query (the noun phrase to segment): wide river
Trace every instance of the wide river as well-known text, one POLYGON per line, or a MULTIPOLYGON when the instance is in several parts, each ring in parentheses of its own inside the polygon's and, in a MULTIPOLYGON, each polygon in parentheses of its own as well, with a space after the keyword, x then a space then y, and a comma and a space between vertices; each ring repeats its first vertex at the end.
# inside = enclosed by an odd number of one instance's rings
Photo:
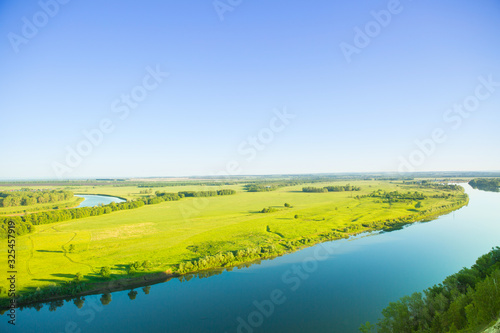
POLYGON ((367 321, 376 322, 383 308, 400 297, 429 287, 465 266, 471 266, 479 256, 488 252, 494 246, 500 245, 500 194, 475 190, 464 184, 471 201, 468 206, 430 222, 413 224, 397 231, 377 233, 353 239, 328 242, 246 268, 236 269, 206 278, 176 279, 146 288, 138 288, 132 293, 125 291, 112 293, 110 302, 101 303, 101 295, 87 296, 80 310, 71 300, 52 312, 46 304, 38 311, 31 309, 19 310, 15 330, 8 324, 6 315, 0 316, 0 331, 39 332, 286 332, 356 332, 360 324, 367 321))

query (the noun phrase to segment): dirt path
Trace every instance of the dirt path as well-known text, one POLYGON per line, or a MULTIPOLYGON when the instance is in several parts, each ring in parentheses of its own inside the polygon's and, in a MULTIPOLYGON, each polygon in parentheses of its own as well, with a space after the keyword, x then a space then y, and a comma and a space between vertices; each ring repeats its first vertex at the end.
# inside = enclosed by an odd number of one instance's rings
MULTIPOLYGON (((74 260, 68 256, 68 252, 66 249, 66 245, 67 245, 73 241, 77 235, 76 231, 72 233, 74 234, 73 236, 70 240, 61 246, 61 248, 63 251, 63 256, 69 260, 71 262, 75 264, 83 265, 89 267, 92 272, 96 273, 93 266, 89 264, 80 262, 74 260)), ((60 233, 64 233, 62 231, 58 230, 54 227, 52 227, 53 230, 60 233)))
POLYGON ((29 257, 26 262, 26 267, 27 271, 30 276, 34 276, 31 271, 29 265, 30 260, 33 258, 34 254, 34 242, 31 236, 29 236, 28 239, 30 240, 31 246, 30 253, 29 257))

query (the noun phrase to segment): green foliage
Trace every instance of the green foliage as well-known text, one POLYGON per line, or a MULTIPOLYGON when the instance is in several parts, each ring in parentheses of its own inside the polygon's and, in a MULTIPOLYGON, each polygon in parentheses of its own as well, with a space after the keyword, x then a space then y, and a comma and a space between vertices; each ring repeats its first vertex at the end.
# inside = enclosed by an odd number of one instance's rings
POLYGON ((394 191, 388 192, 379 189, 379 190, 373 192, 368 196, 371 197, 382 198, 384 202, 390 203, 399 202, 411 201, 422 200, 426 199, 426 196, 421 192, 416 191, 412 192, 408 191, 409 192, 403 193, 398 191, 394 191))
POLYGON ((72 199, 74 196, 73 192, 69 191, 57 190, 33 190, 28 188, 24 188, 16 191, 0 191, 0 207, 5 207, 26 206, 33 205, 39 203, 53 203, 72 199))
POLYGON ((182 198, 185 197, 211 197, 215 196, 232 195, 236 194, 236 191, 231 189, 221 189, 223 190, 211 191, 182 191, 177 194, 182 198))
POLYGON ((273 244, 261 247, 249 248, 240 250, 221 253, 211 256, 207 256, 194 260, 181 263, 178 266, 177 273, 182 274, 214 268, 229 266, 242 262, 271 257, 282 254, 283 250, 278 249, 278 247, 273 244))
POLYGON ((83 275, 81 272, 79 272, 75 274, 74 280, 75 282, 79 282, 82 281, 84 276, 83 275))
POLYGON ((284 203, 284 207, 289 208, 292 206, 288 203, 284 203))
POLYGON ((277 208, 271 207, 266 207, 268 208, 263 208, 261 211, 261 213, 270 213, 277 212, 278 210, 277 208))
POLYGON ((325 188, 314 187, 308 186, 310 187, 303 187, 302 190, 303 192, 316 193, 324 193, 329 191, 325 188))
POLYGON ((359 327, 359 331, 363 333, 367 333, 374 332, 374 330, 377 328, 369 322, 365 322, 367 323, 363 324, 359 327))
POLYGON ((243 187, 249 192, 266 192, 273 191, 282 186, 280 186, 276 184, 248 184, 243 187))
POLYGON ((99 274, 101 275, 101 276, 106 278, 110 276, 111 272, 111 270, 109 266, 106 266, 102 267, 99 274))
POLYGON ((352 186, 349 184, 343 186, 342 185, 338 186, 330 186, 324 187, 330 192, 336 192, 353 191, 360 191, 361 189, 361 187, 357 186, 352 186))
POLYGON ((153 265, 149 260, 147 260, 142 262, 136 261, 134 262, 129 264, 127 270, 128 274, 133 274, 139 271, 143 271, 144 269, 148 269, 154 266, 153 265))
POLYGON ((488 191, 499 192, 500 190, 500 178, 477 178, 470 181, 469 180, 469 185, 475 189, 478 189, 488 191))
POLYGON ((220 189, 222 190, 217 190, 217 195, 221 196, 224 195, 232 195, 236 194, 236 191, 231 189, 220 189))
POLYGON ((379 333, 392 332, 456 332, 467 329, 473 330, 486 324, 496 319, 500 313, 500 247, 496 247, 489 253, 480 257, 471 268, 464 268, 459 272, 448 277, 441 284, 433 286, 422 293, 415 293, 410 296, 402 297, 399 301, 392 303, 382 311, 383 318, 377 323, 379 333))
POLYGON ((356 186, 352 186, 349 184, 346 185, 328 186, 320 188, 321 187, 314 187, 310 186, 301 188, 303 192, 316 193, 334 192, 355 191, 360 191, 362 187, 356 186))

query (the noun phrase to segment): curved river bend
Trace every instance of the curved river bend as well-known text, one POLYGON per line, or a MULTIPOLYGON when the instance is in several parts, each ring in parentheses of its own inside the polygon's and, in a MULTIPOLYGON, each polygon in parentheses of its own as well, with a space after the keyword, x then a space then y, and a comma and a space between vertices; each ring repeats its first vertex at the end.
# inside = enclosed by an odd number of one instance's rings
POLYGON ((33 309, 18 310, 15 330, 8 324, 6 315, 0 316, 0 331, 41 332, 246 332, 356 332, 360 324, 368 321, 375 322, 383 308, 400 297, 424 289, 442 281, 445 277, 473 264, 477 258, 499 244, 500 226, 498 207, 500 203, 500 193, 477 191, 464 184, 471 201, 468 206, 430 222, 413 224, 397 231, 372 234, 368 237, 328 242, 246 268, 229 271, 207 278, 198 277, 175 279, 149 287, 112 293, 110 299, 99 295, 85 297, 85 302, 80 309, 71 301, 51 312, 47 304, 37 311, 33 309))
POLYGON ((85 200, 78 206, 75 208, 86 207, 91 207, 96 206, 100 204, 105 205, 109 204, 113 202, 118 203, 125 202, 126 200, 116 197, 100 195, 75 195, 75 196, 84 198, 85 200))

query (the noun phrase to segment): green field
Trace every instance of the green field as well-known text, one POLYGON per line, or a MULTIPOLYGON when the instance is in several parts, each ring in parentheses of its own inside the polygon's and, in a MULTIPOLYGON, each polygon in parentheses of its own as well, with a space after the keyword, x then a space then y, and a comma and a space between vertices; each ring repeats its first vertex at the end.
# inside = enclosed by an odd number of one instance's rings
MULTIPOLYGON (((345 185, 346 181, 285 186, 270 192, 245 192, 241 184, 218 187, 210 186, 184 186, 153 188, 153 192, 157 190, 169 192, 192 190, 196 191, 229 188, 237 190, 235 195, 200 198, 186 198, 103 215, 37 226, 34 233, 21 236, 16 238, 16 250, 18 291, 22 294, 40 287, 72 281, 76 273, 82 273, 85 281, 99 281, 99 269, 104 266, 111 267, 112 278, 127 277, 126 266, 133 262, 149 260, 152 266, 144 272, 155 272, 176 271, 178 264, 208 255, 274 244, 285 252, 285 242, 309 238, 316 242, 321 241, 320 235, 334 231, 343 236, 381 228, 367 225, 372 222, 405 217, 431 210, 436 214, 442 212, 442 207, 465 200, 464 193, 457 191, 419 188, 414 185, 404 185, 400 182, 376 181, 350 181, 351 185, 361 186, 361 192, 351 192, 303 193, 302 186, 345 185), (404 192, 417 190, 427 196, 421 208, 415 210, 415 202, 397 202, 389 204, 372 197, 355 198, 379 190, 404 192), (278 211, 266 214, 260 212, 264 207, 275 207, 278 211), (431 194, 452 194, 447 198, 430 198, 431 194), (283 203, 288 203, 292 206, 286 209, 283 203)), ((139 193, 145 188, 105 186, 60 187, 78 193, 108 194, 132 199, 148 195, 139 193)), ((7 258, 7 247, 1 246, 0 255, 7 258)), ((6 287, 6 275, 0 275, 0 285, 6 287)))

